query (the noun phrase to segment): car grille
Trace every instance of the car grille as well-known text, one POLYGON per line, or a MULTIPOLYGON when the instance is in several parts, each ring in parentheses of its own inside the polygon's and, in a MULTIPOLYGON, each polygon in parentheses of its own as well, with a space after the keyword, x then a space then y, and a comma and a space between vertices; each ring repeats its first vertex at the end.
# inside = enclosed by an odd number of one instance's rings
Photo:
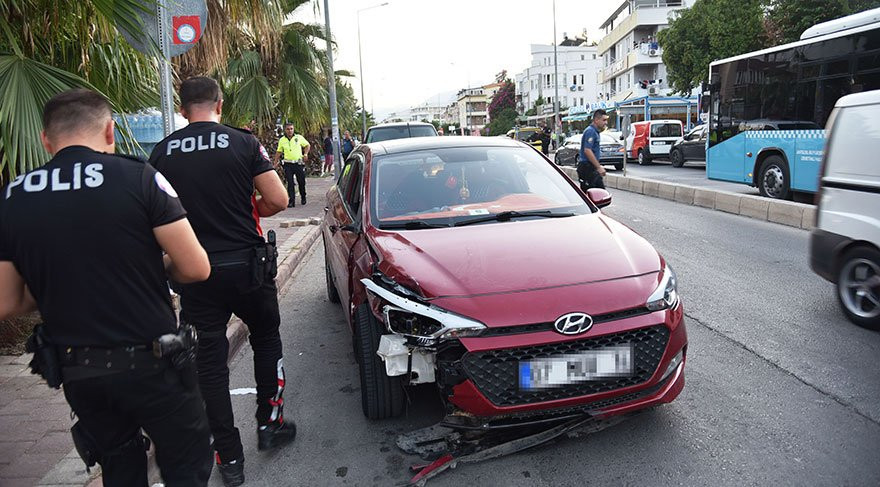
POLYGON ((641 384, 649 380, 658 366, 666 347, 669 337, 669 331, 663 324, 651 327, 610 334, 588 339, 536 346, 473 352, 466 353, 462 359, 466 373, 480 391, 496 406, 508 406, 563 399, 600 393, 641 384), (518 370, 520 361, 599 349, 628 343, 633 345, 633 362, 634 372, 631 376, 598 381, 589 381, 546 389, 530 390, 520 390, 518 380, 518 370))
MULTIPOLYGON (((519 325, 490 328, 483 331, 480 336, 484 337, 493 336, 500 336, 547 331, 555 331, 554 322, 546 322, 543 323, 519 325)), ((643 306, 641 307, 626 309, 592 316, 594 326, 598 324, 642 315, 651 314, 650 310, 643 306)))

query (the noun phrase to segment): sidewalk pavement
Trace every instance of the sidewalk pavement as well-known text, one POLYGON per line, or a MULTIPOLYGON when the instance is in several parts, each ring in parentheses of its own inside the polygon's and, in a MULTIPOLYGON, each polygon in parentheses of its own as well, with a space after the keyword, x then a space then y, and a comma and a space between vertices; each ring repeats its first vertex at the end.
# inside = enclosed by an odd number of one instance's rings
MULTIPOLYGON (((87 473, 73 446, 70 429, 74 422, 62 391, 49 388, 41 378, 30 373, 28 366, 31 354, 19 356, 0 356, 0 455, 0 487, 19 487, 102 486, 99 467, 87 473)), ((264 234, 271 229, 276 232, 279 254, 278 289, 282 288, 311 246, 320 236, 320 227, 316 225, 323 216, 326 192, 334 183, 333 178, 307 178, 307 205, 300 205, 297 196, 297 205, 271 217, 260 219, 264 234), (312 225, 308 224, 309 219, 313 219, 312 225)), ((234 356, 247 337, 247 329, 234 317, 227 332, 230 342, 230 356, 234 356)))

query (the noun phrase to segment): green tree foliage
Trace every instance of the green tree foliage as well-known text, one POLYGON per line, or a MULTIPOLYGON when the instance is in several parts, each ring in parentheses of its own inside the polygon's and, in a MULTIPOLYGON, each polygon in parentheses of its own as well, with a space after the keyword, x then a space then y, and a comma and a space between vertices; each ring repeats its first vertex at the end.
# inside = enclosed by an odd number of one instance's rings
POLYGON ((799 39, 803 31, 816 24, 869 9, 880 7, 880 0, 770 0, 768 5, 767 28, 773 45, 793 42, 799 39))
POLYGON ((495 116, 493 116, 488 126, 490 136, 507 134, 507 131, 514 127, 517 117, 517 113, 515 109, 510 107, 497 111, 495 116))
POLYGON ((686 93, 699 86, 707 78, 709 65, 711 61, 758 49, 765 46, 767 42, 764 29, 762 0, 697 0, 691 8, 682 10, 670 21, 669 27, 658 34, 658 40, 663 51, 662 58, 667 67, 669 86, 678 93, 686 93))

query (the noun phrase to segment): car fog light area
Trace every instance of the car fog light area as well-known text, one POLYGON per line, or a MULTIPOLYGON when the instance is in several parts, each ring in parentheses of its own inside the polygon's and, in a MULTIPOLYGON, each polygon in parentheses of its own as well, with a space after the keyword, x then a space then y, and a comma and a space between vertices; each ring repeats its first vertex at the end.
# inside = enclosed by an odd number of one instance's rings
POLYGON ((663 271, 663 276, 657 288, 647 300, 646 307, 651 311, 656 311, 673 308, 678 304, 679 298, 677 292, 677 278, 672 268, 666 265, 663 271))
POLYGON ((683 359, 683 353, 684 349, 681 349, 672 359, 669 364, 666 370, 660 380, 661 382, 667 378, 671 374, 672 374, 681 363, 683 359))

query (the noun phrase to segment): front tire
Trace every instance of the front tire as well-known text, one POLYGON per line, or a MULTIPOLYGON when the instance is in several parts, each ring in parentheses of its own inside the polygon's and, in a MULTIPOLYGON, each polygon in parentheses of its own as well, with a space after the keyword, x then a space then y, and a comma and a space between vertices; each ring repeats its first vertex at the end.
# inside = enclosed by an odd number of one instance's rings
POLYGON ((623 163, 618 163, 614 164, 615 171, 621 171, 623 168, 623 163))
POLYGON ((674 149, 670 155, 671 165, 676 168, 679 168, 683 166, 685 161, 683 155, 680 150, 674 149))
POLYGON ((790 196, 790 174, 788 166, 782 157, 775 155, 771 155, 764 160, 761 166, 757 183, 760 194, 766 197, 777 199, 788 199, 790 196))
POLYGON ((368 303, 363 303, 356 309, 355 318, 356 328, 355 333, 358 341, 359 365, 363 414, 370 419, 385 419, 400 416, 404 409, 405 398, 403 390, 401 376, 389 377, 386 373, 384 362, 377 354, 381 333, 379 324, 373 315, 368 303))
POLYGON ((859 326, 876 331, 880 330, 880 251, 866 247, 860 247, 847 252, 841 260, 841 265, 837 277, 837 295, 840 306, 849 320, 859 326))
POLYGON ((637 154, 637 160, 638 164, 643 166, 649 164, 650 162, 650 158, 646 155, 644 150, 640 148, 637 154))

